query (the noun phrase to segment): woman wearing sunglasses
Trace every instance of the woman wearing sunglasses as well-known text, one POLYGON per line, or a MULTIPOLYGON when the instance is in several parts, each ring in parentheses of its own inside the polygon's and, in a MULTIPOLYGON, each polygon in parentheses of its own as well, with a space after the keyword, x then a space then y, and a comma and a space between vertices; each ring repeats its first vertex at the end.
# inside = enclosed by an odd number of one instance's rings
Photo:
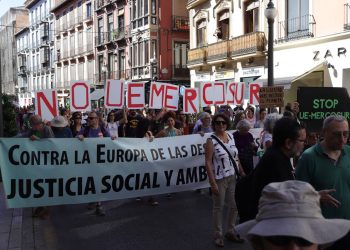
POLYGON ((208 177, 212 192, 213 206, 214 238, 215 246, 224 247, 223 228, 222 221, 224 204, 226 198, 226 203, 228 207, 227 223, 228 222, 225 238, 232 242, 242 243, 243 241, 236 232, 234 227, 235 225, 238 213, 234 197, 236 181, 236 177, 238 174, 242 176, 245 175, 238 158, 238 153, 235 144, 233 136, 226 132, 226 131, 229 126, 229 118, 223 114, 218 113, 212 118, 212 127, 214 131, 213 135, 207 139, 205 150, 205 161, 208 177))

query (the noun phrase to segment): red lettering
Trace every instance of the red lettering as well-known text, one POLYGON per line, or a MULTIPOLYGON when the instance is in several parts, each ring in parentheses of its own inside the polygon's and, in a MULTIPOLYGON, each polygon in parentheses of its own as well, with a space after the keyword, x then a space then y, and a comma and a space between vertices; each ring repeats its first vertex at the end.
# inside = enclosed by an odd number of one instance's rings
POLYGON ((186 114, 188 111, 189 113, 189 106, 190 104, 195 113, 197 113, 197 109, 193 102, 197 97, 197 93, 195 89, 185 89, 184 96, 184 105, 186 114))
POLYGON ((106 94, 106 103, 108 106, 117 107, 122 107, 123 103, 123 97, 124 99, 123 95, 124 91, 123 92, 124 87, 124 83, 122 82, 120 82, 120 102, 118 103, 112 103, 110 99, 110 91, 111 93, 110 89, 111 81, 107 81, 106 88, 107 93, 106 94))
POLYGON ((212 87, 212 84, 210 83, 205 83, 203 87, 203 92, 202 94, 204 103, 207 105, 209 105, 213 104, 213 101, 211 101, 207 100, 206 95, 206 89, 212 87))
POLYGON ((232 99, 227 98, 227 104, 234 104, 235 91, 234 91, 236 87, 236 83, 229 83, 228 88, 228 92, 232 94, 232 99))
POLYGON ((256 83, 252 83, 249 85, 250 91, 249 89, 250 93, 249 103, 254 105, 258 105, 259 103, 259 97, 260 85, 256 83))
MULTIPOLYGON (((223 83, 215 83, 215 87, 221 88, 221 100, 216 101, 215 104, 219 104, 220 105, 225 104, 225 84, 223 83)), ((216 91, 215 92, 216 94, 216 91)))
POLYGON ((128 83, 128 108, 133 108, 137 109, 145 107, 144 106, 144 101, 141 103, 135 103, 132 98, 141 97, 140 90, 139 91, 139 92, 134 93, 137 88, 141 88, 142 89, 141 91, 144 91, 144 84, 142 83, 128 83))
POLYGON ((38 115, 42 117, 42 114, 41 99, 45 105, 48 109, 52 115, 54 117, 58 115, 57 104, 56 95, 56 91, 53 91, 51 92, 52 96, 52 103, 50 104, 49 100, 48 100, 43 92, 38 92, 37 95, 38 114, 38 115))
POLYGON ((234 100, 235 98, 235 104, 240 105, 243 103, 244 95, 244 83, 240 83, 236 84, 236 89, 235 93, 236 93, 234 100), (240 99, 238 99, 239 93, 240 95, 240 99), (240 94, 239 92, 240 90, 240 94))
POLYGON ((173 90, 177 91, 177 95, 178 93, 178 88, 177 86, 167 85, 166 88, 166 94, 164 100, 164 107, 166 108, 173 109, 177 109, 177 106, 173 106, 169 105, 168 101, 174 99, 174 96, 168 93, 172 90, 173 90))
POLYGON ((72 89, 71 94, 72 100, 71 105, 76 109, 82 109, 82 110, 86 109, 89 105, 89 88, 86 83, 82 83, 76 82, 78 83, 74 83, 71 88, 72 89), (79 87, 81 87, 85 88, 85 104, 82 106, 77 106, 75 102, 76 102, 75 93, 75 89, 79 87))
POLYGON ((161 84, 161 85, 158 90, 157 88, 157 84, 156 83, 152 83, 151 86, 151 90, 150 103, 150 107, 153 107, 154 105, 153 103, 154 99, 154 95, 156 96, 160 96, 161 93, 162 104, 164 107, 164 101, 163 103, 164 97, 163 99, 164 95, 164 86, 166 85, 161 84))

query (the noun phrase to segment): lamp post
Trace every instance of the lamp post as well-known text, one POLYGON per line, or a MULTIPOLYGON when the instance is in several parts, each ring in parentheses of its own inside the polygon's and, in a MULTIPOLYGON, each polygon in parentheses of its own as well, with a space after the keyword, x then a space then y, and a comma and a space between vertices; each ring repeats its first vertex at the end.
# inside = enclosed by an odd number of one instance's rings
POLYGON ((264 14, 267 19, 268 23, 268 86, 274 86, 274 74, 273 69, 274 71, 273 54, 273 48, 274 28, 274 20, 277 15, 277 10, 274 6, 272 0, 270 0, 268 4, 264 14))

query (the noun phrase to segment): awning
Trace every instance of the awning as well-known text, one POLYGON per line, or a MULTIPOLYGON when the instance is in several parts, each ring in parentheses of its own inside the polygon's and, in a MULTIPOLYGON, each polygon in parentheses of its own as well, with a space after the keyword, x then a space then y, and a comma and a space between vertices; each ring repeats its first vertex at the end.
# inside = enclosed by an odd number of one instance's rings
POLYGON ((104 97, 104 89, 95 89, 95 91, 90 94, 90 99, 91 101, 98 100, 104 97))
POLYGON ((252 3, 248 5, 246 11, 248 11, 252 10, 256 8, 259 8, 260 4, 260 2, 258 1, 253 1, 252 3))
MULTIPOLYGON (((285 89, 289 89, 291 86, 291 84, 297 76, 290 76, 292 77, 288 77, 274 78, 274 86, 284 86, 285 89)), ((257 79, 253 82, 261 83, 264 85, 262 86, 267 86, 267 75, 264 75, 257 79)))
POLYGON ((326 65, 329 63, 326 60, 321 63, 320 63, 304 73, 295 78, 293 81, 296 81, 307 76, 308 75, 313 72, 316 71, 324 70, 326 65))

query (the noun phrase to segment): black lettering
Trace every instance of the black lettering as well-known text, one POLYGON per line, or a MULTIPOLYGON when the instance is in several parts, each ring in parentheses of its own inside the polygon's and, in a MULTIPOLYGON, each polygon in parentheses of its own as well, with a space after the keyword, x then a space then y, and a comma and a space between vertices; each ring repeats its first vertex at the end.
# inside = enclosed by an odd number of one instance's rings
POLYGON ((88 176, 90 177, 87 177, 86 185, 85 186, 84 195, 85 195, 89 194, 87 193, 96 194, 96 190, 95 186, 94 179, 92 176, 88 176))
POLYGON ((313 57, 313 60, 318 60, 319 59, 318 56, 320 52, 321 51, 316 51, 312 52, 316 55, 313 57))
POLYGON ((19 179, 18 182, 19 182, 18 185, 19 197, 23 198, 27 198, 30 197, 31 193, 31 181, 30 179, 22 180, 24 179, 19 179), (26 185, 26 189, 25 187, 26 185))
POLYGON ((14 150, 18 149, 20 147, 19 145, 16 145, 12 146, 9 150, 8 154, 8 158, 11 163, 11 164, 15 165, 19 165, 19 162, 14 160, 13 153, 14 155, 14 150))
POLYGON ((173 172, 173 170, 169 170, 171 171, 164 171, 165 176, 166 180, 166 186, 170 186, 170 183, 173 172))
POLYGON ((71 190, 71 186, 72 182, 75 182, 76 180, 76 179, 74 176, 73 178, 69 178, 66 183, 65 188, 67 194, 71 196, 75 196, 77 194, 71 190))
POLYGON ((133 189, 132 185, 131 187, 130 184, 130 179, 132 179, 135 175, 133 174, 131 174, 127 176, 125 180, 125 189, 129 191, 132 191, 133 189))
POLYGON ((105 155, 105 154, 106 153, 101 150, 106 147, 105 146, 104 144, 97 144, 97 163, 105 163, 105 160, 101 158, 101 157, 105 155))
POLYGON ((342 56, 342 54, 345 55, 347 51, 346 48, 342 47, 341 47, 339 48, 338 49, 338 56, 339 58, 341 54, 342 56))
POLYGON ((196 182, 198 182, 197 169, 197 167, 192 167, 194 168, 188 168, 186 172, 187 172, 186 175, 186 184, 196 182))
POLYGON ((51 154, 51 165, 58 165, 59 163, 58 161, 59 153, 55 151, 52 151, 51 154))
POLYGON ((10 184, 11 190, 11 191, 9 195, 7 195, 7 199, 11 199, 15 197, 16 195, 16 179, 12 179, 10 180, 11 186, 10 184))
POLYGON ((111 190, 111 186, 109 182, 109 181, 111 177, 112 176, 106 175, 108 176, 104 176, 102 179, 102 184, 105 188, 106 189, 102 189, 101 192, 102 193, 107 193, 111 190))
POLYGON ((39 191, 37 192, 39 193, 36 193, 32 196, 35 198, 39 198, 43 197, 44 193, 45 193, 43 187, 40 185, 43 183, 43 179, 39 179, 35 180, 33 185, 35 190, 39 191))
POLYGON ((114 176, 114 177, 112 181, 112 187, 115 192, 118 192, 122 190, 123 189, 124 181, 122 176, 121 175, 118 175, 114 176))
POLYGON ((183 169, 179 169, 177 178, 176 185, 185 184, 185 181, 183 169))
POLYGON ((149 173, 145 173, 143 177, 143 178, 140 189, 149 188, 151 188, 150 174, 149 173))

